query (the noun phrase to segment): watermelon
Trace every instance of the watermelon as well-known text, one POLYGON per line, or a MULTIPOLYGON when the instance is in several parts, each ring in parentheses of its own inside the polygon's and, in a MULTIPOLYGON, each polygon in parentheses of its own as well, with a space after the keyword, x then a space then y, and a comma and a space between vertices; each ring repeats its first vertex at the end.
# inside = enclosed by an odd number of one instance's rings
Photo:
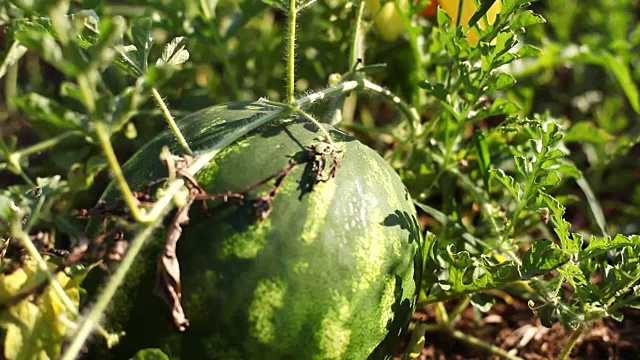
MULTIPOLYGON (((415 308, 422 267, 422 240, 414 206, 406 189, 394 171, 378 154, 349 135, 328 125, 323 125, 336 143, 328 157, 319 156, 329 146, 317 126, 300 117, 288 116, 259 127, 220 152, 195 178, 208 194, 236 191, 255 185, 288 167, 266 211, 257 210, 255 200, 273 190, 277 177, 248 192, 244 199, 209 200, 206 209, 197 201, 191 206, 189 223, 184 225, 177 251, 181 269, 182 306, 191 325, 182 333, 173 326, 169 307, 153 293, 156 279, 157 260, 166 239, 166 228, 158 228, 114 298, 106 314, 105 326, 108 330, 126 332, 119 345, 110 350, 98 349, 93 352, 94 357, 124 359, 132 357, 140 348, 159 348, 173 359, 390 359, 415 308)), ((257 103, 232 103, 201 110, 179 121, 179 126, 195 152, 203 151, 230 132, 276 110, 257 103)), ((167 176, 167 171, 158 156, 165 145, 175 153, 181 152, 173 135, 166 131, 140 149, 122 168, 133 189, 142 189, 149 181, 167 176)), ((119 195, 115 185, 111 184, 101 199, 112 205, 119 195)))

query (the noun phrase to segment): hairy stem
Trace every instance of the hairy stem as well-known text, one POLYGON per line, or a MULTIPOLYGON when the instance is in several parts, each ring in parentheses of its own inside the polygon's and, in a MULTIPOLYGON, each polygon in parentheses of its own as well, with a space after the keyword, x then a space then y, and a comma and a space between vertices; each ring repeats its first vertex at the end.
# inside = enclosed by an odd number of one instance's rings
MULTIPOLYGON (((5 83, 5 102, 7 111, 11 116, 18 111, 17 107, 14 102, 13 99, 17 94, 18 66, 17 62, 13 64, 8 66, 5 83)), ((13 45, 12 43, 12 48, 19 43, 15 40, 13 45)))
POLYGON ((25 148, 18 151, 12 155, 17 156, 18 159, 24 156, 28 156, 45 150, 55 146, 67 139, 67 138, 75 136, 82 135, 81 131, 68 131, 61 134, 41 142, 25 148))
POLYGON ((101 295, 91 310, 80 325, 71 343, 61 358, 63 360, 75 360, 83 347, 86 340, 90 335, 98 324, 104 312, 108 306, 116 291, 122 283, 128 271, 144 244, 146 239, 150 237, 154 228, 162 222, 162 217, 158 217, 154 223, 149 225, 140 232, 133 240, 129 249, 125 255, 120 265, 108 282, 101 295))
POLYGON ((379 94, 385 97, 395 104, 399 109, 406 117, 410 132, 411 138, 416 132, 416 128, 420 126, 420 117, 415 108, 404 102, 401 98, 394 94, 390 91, 368 80, 364 79, 362 81, 362 85, 365 90, 371 91, 379 94))
POLYGON ((94 92, 91 87, 88 77, 84 74, 79 74, 77 77, 77 81, 82 97, 83 102, 89 114, 94 114, 95 110, 96 110, 95 105, 95 101, 94 92))
POLYGON ((571 335, 569 339, 565 345, 562 349, 558 357, 558 360, 567 360, 570 354, 577 342, 577 341, 584 331, 584 327, 580 325, 571 335))
POLYGON ((327 140, 327 142, 333 146, 335 146, 335 145, 330 135, 326 129, 322 126, 319 121, 314 118, 306 112, 302 110, 295 111, 304 117, 308 120, 315 124, 318 128, 324 135, 327 140))
POLYGON ((508 360, 524 360, 523 358, 513 355, 501 348, 483 341, 471 335, 466 334, 458 330, 454 330, 446 324, 425 324, 423 327, 426 332, 440 332, 449 333, 454 338, 474 347, 481 349, 508 360))
POLYGON ((187 155, 193 155, 193 151, 192 151, 182 133, 178 127, 174 119, 165 103, 155 87, 151 89, 151 90, 155 100, 160 107, 163 115, 172 131, 176 137, 179 144, 187 155))
POLYGON ((453 310, 449 315, 451 322, 456 322, 461 313, 467 308, 470 302, 470 297, 466 294, 463 298, 453 310))
POLYGON ((295 45, 297 12, 296 5, 297 0, 290 0, 288 24, 288 35, 287 58, 287 102, 291 104, 295 100, 294 96, 295 80, 295 45))
POLYGON ((114 150, 110 141, 108 131, 105 125, 100 121, 96 121, 95 125, 96 131, 99 141, 108 163, 114 175, 117 185, 118 185, 124 200, 128 207, 134 219, 139 222, 144 223, 149 222, 149 218, 144 215, 142 211, 138 206, 138 201, 134 196, 125 178, 116 156, 114 150))
POLYGON ((364 11, 365 4, 365 0, 361 0, 357 2, 357 5, 355 23, 351 39, 351 43, 349 57, 349 61, 348 65, 351 67, 355 65, 359 58, 361 58, 364 51, 364 33, 362 23, 362 19, 364 11))
POLYGON ((513 355, 501 348, 491 344, 485 342, 473 336, 464 333, 458 330, 452 330, 451 335, 456 339, 464 342, 475 347, 485 350, 491 353, 499 356, 505 359, 512 360, 523 360, 523 358, 513 355))

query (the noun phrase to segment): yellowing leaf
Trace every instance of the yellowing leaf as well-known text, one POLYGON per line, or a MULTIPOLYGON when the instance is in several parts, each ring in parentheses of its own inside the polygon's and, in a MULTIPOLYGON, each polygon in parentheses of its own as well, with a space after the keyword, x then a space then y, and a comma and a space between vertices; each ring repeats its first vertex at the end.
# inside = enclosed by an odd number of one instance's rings
MULTIPOLYGON (((59 357, 62 345, 65 339, 65 335, 68 330, 69 316, 59 296, 48 285, 41 294, 29 296, 0 313, 0 324, 6 331, 4 339, 4 357, 9 360, 55 359, 59 357)), ((46 279, 42 272, 36 270, 36 264, 32 262, 26 262, 24 266, 11 274, 7 275, 0 275, 0 300, 4 303, 32 289, 46 279)), ((63 273, 59 273, 56 278, 74 304, 78 307, 79 301, 79 288, 76 282, 63 273)), ((51 271, 55 266, 51 264, 51 271)))

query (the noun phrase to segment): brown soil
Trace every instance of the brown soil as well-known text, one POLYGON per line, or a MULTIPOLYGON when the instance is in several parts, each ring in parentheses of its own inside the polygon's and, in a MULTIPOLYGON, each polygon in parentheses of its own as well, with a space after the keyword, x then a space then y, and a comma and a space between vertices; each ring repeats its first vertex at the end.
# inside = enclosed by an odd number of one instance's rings
MULTIPOLYGON (((503 349, 511 354, 527 360, 537 360, 556 359, 571 334, 563 329, 561 325, 556 323, 552 328, 544 328, 528 307, 526 301, 518 299, 507 298, 499 300, 486 315, 470 307, 466 309, 455 324, 454 328, 466 334, 503 349)), ((640 359, 640 310, 626 310, 624 321, 618 322, 611 319, 601 320, 593 324, 592 328, 581 335, 571 355, 571 360, 623 360, 640 359)), ((427 332, 425 346, 418 359, 423 360, 496 360, 502 357, 455 339, 449 332, 427 332)), ((413 317, 425 319, 427 323, 436 324, 435 306, 431 305, 418 310, 413 317)), ((455 302, 447 304, 447 308, 453 308, 455 302)), ((395 360, 401 360, 403 355, 399 353, 395 360)), ((400 346, 403 350, 406 342, 400 346)))

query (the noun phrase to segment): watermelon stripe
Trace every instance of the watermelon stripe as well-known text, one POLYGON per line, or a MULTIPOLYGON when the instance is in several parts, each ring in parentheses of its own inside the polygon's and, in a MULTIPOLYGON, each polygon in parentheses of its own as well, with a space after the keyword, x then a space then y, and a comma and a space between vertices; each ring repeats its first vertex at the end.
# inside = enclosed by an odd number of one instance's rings
MULTIPOLYGON (((104 358, 128 358, 141 347, 160 347, 173 359, 382 359, 390 357, 414 309, 421 265, 421 239, 414 208, 400 179, 380 156, 345 133, 326 125, 337 145, 344 150, 336 177, 325 183, 313 184, 315 177, 310 163, 306 163, 308 147, 322 138, 317 129, 298 118, 265 125, 223 151, 196 178, 208 193, 238 190, 268 177, 294 158, 299 162, 284 179, 272 203, 273 211, 264 221, 258 221, 251 200, 269 191, 273 181, 251 192, 243 204, 234 200, 209 202, 207 215, 199 206, 192 206, 190 224, 184 227, 178 250, 182 271, 183 306, 192 326, 183 334, 170 331, 167 309, 151 293, 156 257, 163 241, 164 228, 157 232, 156 240, 134 271, 138 281, 127 281, 126 288, 117 295, 107 318, 107 325, 127 330, 130 336, 104 358)), ((208 109, 185 118, 178 124, 195 149, 203 149, 215 139, 264 110, 253 106, 236 104, 208 109)), ((140 188, 146 179, 164 176, 162 165, 151 162, 164 144, 176 149, 175 139, 164 133, 139 152, 124 167, 126 176, 140 188)), ((103 198, 113 199, 115 188, 109 188, 103 198)))

